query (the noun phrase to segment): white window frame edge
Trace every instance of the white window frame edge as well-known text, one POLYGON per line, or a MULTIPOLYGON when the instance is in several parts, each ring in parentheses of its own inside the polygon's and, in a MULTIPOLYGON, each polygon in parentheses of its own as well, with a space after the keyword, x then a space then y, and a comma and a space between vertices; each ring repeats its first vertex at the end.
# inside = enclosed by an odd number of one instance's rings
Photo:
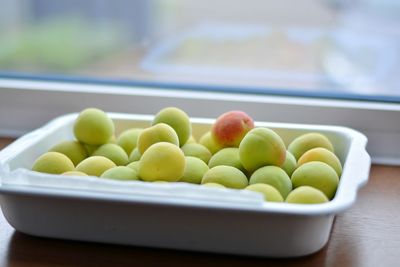
POLYGON ((371 156, 373 163, 393 165, 400 165, 400 104, 341 100, 275 96, 233 93, 225 93, 182 90, 166 90, 142 87, 135 87, 58 82, 36 81, 9 79, 0 79, 0 136, 6 136, 17 137, 41 126, 51 119, 67 113, 78 112, 87 107, 97 107, 107 111, 128 113, 147 114, 154 114, 163 107, 170 106, 180 107, 193 117, 208 117, 213 118, 229 110, 239 109, 249 113, 256 121, 265 121, 314 124, 337 125, 349 127, 364 133, 368 139, 367 149, 371 156))

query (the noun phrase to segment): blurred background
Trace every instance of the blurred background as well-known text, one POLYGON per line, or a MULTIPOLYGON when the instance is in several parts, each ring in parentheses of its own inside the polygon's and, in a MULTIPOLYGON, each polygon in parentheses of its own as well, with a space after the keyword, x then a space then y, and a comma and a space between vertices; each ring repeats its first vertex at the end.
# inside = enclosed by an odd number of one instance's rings
POLYGON ((119 81, 140 81, 160 85, 191 87, 202 89, 223 87, 225 91, 234 88, 244 92, 302 94, 319 96, 354 97, 400 102, 400 1, 392 0, 283 0, 279 1, 263 0, 232 1, 228 0, 113 0, 60 1, 42 0, 0 0, 0 75, 21 74, 33 75, 44 79, 52 77, 73 77, 119 81))

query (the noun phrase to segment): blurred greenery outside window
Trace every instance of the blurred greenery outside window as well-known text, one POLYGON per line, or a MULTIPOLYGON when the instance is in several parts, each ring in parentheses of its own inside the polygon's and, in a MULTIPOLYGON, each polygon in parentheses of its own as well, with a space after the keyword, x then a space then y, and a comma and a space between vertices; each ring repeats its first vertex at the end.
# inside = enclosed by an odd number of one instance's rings
POLYGON ((271 88, 277 91, 302 94, 356 96, 398 101, 400 97, 400 26, 400 4, 393 0, 378 1, 370 0, 351 1, 315 0, 284 1, 260 0, 238 1, 219 0, 213 1, 179 0, 114 0, 62 1, 40 0, 0 0, 0 72, 4 74, 23 74, 36 75, 44 78, 53 76, 94 78, 118 81, 144 81, 158 84, 193 85, 198 89, 214 86, 223 86, 227 89, 237 87, 244 91, 267 92, 271 88))

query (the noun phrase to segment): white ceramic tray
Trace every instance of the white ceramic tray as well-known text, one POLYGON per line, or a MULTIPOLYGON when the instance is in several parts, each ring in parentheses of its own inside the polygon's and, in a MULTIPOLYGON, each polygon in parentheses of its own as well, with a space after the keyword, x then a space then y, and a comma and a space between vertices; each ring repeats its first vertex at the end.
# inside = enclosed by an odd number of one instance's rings
MULTIPOLYGON (((358 189, 367 182, 370 168, 370 158, 365 149, 367 141, 365 136, 358 132, 344 127, 256 122, 256 126, 270 128, 276 131, 287 144, 297 136, 310 131, 323 133, 331 140, 344 167, 337 192, 333 200, 325 204, 309 205, 264 202, 258 193, 241 190, 208 188, 182 183, 156 184, 137 181, 124 182, 101 179, 93 177, 63 177, 32 172, 28 170, 38 156, 60 141, 73 138, 72 126, 77 114, 70 114, 56 119, 44 126, 20 138, 0 152, 0 202, 5 218, 16 230, 35 236, 142 246, 272 257, 292 257, 310 254, 322 248, 328 241, 335 214, 341 212, 349 207, 355 202, 358 189)), ((144 127, 150 124, 152 116, 109 113, 114 121, 118 132, 131 127, 144 127)), ((198 136, 209 129, 214 120, 208 119, 192 118, 194 132, 198 136)))

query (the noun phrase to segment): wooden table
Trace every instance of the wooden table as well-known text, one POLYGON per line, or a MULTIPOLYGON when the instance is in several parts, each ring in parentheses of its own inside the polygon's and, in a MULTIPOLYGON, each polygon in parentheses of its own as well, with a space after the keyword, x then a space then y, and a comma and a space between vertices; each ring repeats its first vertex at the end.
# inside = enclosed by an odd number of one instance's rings
MULTIPOLYGON (((369 183, 361 190, 356 203, 353 207, 343 213, 336 216, 330 240, 326 247, 313 255, 294 259, 269 259, 187 252, 168 250, 78 242, 49 239, 32 237, 15 231, 7 222, 0 212, 0 267, 24 267, 39 266, 43 267, 58 266, 131 266, 135 265, 168 266, 261 266, 274 265, 297 266, 400 266, 400 167, 373 165, 371 172, 369 183)), ((9 143, 13 139, 0 138, 0 149, 9 143)))

